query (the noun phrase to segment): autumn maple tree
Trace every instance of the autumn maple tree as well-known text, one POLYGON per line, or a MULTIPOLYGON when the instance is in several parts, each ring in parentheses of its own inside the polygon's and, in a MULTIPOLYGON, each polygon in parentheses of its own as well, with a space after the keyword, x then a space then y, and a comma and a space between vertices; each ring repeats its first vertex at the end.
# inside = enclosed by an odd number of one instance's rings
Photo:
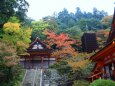
POLYGON ((57 59, 62 58, 60 59, 64 59, 64 62, 65 60, 68 64, 70 66, 74 69, 72 70, 75 70, 79 68, 85 68, 88 63, 89 65, 89 60, 86 58, 83 57, 87 57, 90 55, 85 53, 81 54, 83 53, 79 53, 76 51, 75 50, 71 45, 76 43, 76 40, 72 39, 71 40, 68 34, 63 34, 65 33, 58 34, 58 35, 51 31, 47 31, 45 32, 47 35, 48 40, 46 41, 48 45, 49 48, 51 48, 51 46, 55 44, 56 45, 56 49, 53 50, 52 57, 55 57, 57 59))
POLYGON ((51 48, 51 46, 55 45, 55 49, 53 53, 52 52, 52 57, 54 57, 58 59, 59 58, 68 57, 72 57, 77 55, 77 53, 73 47, 71 45, 76 43, 76 40, 70 39, 69 35, 67 34, 63 34, 65 33, 58 34, 58 35, 51 31, 45 31, 45 33, 47 36, 47 41, 44 42, 47 42, 49 48, 51 48))

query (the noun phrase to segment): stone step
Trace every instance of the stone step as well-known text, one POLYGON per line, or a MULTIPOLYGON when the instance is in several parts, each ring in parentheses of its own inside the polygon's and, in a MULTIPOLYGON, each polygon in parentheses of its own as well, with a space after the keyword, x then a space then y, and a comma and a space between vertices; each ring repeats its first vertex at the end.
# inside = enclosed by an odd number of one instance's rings
POLYGON ((28 69, 30 70, 26 70, 26 74, 23 81, 22 86, 39 86, 39 82, 40 74, 40 70, 38 68, 37 70, 33 69, 28 69))

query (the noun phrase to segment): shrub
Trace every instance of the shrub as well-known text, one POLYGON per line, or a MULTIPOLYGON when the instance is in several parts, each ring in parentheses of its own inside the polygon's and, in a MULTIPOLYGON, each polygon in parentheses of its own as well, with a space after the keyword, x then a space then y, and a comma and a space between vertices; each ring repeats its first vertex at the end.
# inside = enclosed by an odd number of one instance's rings
POLYGON ((115 86, 115 82, 111 80, 110 80, 99 79, 94 81, 89 85, 92 86, 115 86))
POLYGON ((8 82, 2 82, 1 80, 0 85, 1 86, 20 86, 25 72, 23 68, 22 67, 18 65, 19 66, 14 66, 16 67, 12 68, 13 78, 8 82))
POLYGON ((89 82, 85 80, 75 80, 73 86, 89 86, 89 82))

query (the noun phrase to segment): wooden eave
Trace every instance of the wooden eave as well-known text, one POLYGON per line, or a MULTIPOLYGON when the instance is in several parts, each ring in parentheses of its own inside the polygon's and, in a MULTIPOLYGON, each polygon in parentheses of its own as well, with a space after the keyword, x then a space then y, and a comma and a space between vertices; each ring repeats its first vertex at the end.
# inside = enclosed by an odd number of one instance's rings
POLYGON ((30 52, 49 52, 50 54, 51 50, 49 49, 27 49, 28 54, 30 52))
POLYGON ((38 42, 43 45, 47 50, 49 48, 42 42, 38 39, 38 37, 29 45, 31 46, 27 49, 31 49, 32 46, 37 42, 38 42))
POLYGON ((111 42, 99 51, 92 56, 91 55, 90 60, 94 61, 95 62, 98 60, 104 60, 104 56, 109 54, 115 47, 115 40, 114 40, 111 42), (100 57, 101 57, 101 58, 100 59, 100 57), (103 58, 102 59, 102 57, 103 57, 103 58))

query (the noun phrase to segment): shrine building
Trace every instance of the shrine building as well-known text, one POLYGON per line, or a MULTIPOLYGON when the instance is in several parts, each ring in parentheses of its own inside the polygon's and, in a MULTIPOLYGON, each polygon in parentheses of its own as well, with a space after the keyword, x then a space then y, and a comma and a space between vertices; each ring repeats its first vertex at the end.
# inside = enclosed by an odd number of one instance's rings
POLYGON ((91 74, 90 77, 87 78, 91 80, 89 81, 92 81, 99 78, 108 79, 114 80, 115 82, 115 39, 114 41, 115 37, 115 9, 114 11, 113 19, 110 32, 106 43, 105 47, 100 50, 96 53, 90 57, 90 60, 93 62, 95 62, 95 65, 91 74))
POLYGON ((37 68, 35 67, 42 68, 48 68, 48 65, 49 66, 51 62, 50 63, 51 59, 53 59, 54 62, 56 60, 54 59, 56 58, 51 58, 51 50, 42 42, 38 39, 38 37, 33 41, 35 42, 32 42, 27 50, 27 53, 30 55, 27 55, 21 56, 21 60, 23 57, 23 62, 22 63, 25 68, 37 68), (47 67, 45 67, 46 65, 47 67))

